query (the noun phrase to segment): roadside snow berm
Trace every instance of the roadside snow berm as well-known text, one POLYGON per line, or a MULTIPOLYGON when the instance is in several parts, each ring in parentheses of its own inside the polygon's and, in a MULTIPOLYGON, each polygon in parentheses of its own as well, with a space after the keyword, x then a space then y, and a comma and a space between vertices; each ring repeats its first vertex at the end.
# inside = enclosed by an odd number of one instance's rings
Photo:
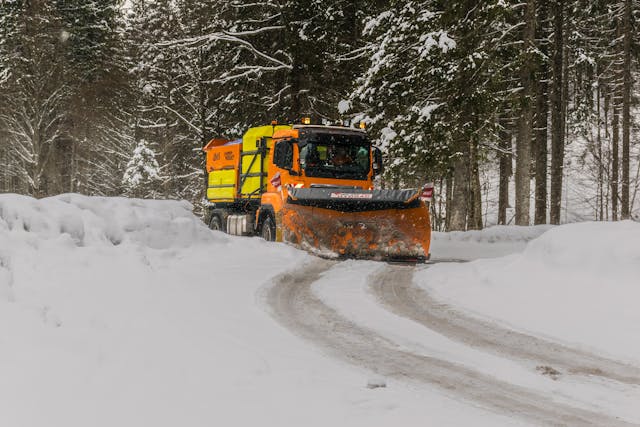
POLYGON ((374 189, 373 178, 383 170, 381 151, 372 145, 363 130, 337 126, 311 125, 274 125, 249 128, 241 140, 214 139, 205 146, 207 173, 207 197, 210 202, 208 220, 210 228, 236 235, 261 235, 265 240, 285 241, 316 254, 328 257, 340 257, 421 262, 429 258, 430 222, 428 207, 423 199, 423 189, 395 190, 374 189))

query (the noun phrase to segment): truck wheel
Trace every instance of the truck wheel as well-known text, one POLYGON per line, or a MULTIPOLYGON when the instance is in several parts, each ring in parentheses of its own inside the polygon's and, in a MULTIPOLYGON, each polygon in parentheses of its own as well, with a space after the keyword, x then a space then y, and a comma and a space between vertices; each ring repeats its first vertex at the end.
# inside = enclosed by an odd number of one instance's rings
POLYGON ((263 221, 261 229, 261 236, 264 240, 269 241, 275 241, 276 233, 276 229, 275 224, 271 216, 269 214, 263 221))
POLYGON ((211 230, 218 231, 226 232, 226 225, 225 223, 226 217, 221 210, 213 210, 209 222, 209 227, 211 230))

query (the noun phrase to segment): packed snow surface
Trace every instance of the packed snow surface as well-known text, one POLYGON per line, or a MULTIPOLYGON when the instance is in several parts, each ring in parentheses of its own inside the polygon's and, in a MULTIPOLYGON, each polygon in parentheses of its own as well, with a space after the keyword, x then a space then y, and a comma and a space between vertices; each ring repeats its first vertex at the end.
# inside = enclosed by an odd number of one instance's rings
MULTIPOLYGON (((275 321, 264 301, 265 290, 272 288, 276 276, 312 262, 313 257, 288 246, 264 242, 257 238, 236 238, 208 230, 186 202, 104 198, 65 195, 39 200, 17 195, 0 195, 0 422, 1 426, 203 426, 220 425, 315 426, 464 425, 497 426, 526 425, 525 421, 443 392, 429 384, 382 377, 364 368, 345 362, 314 343, 299 337, 275 321)), ((485 318, 637 363, 640 359, 637 336, 640 317, 632 305, 640 295, 635 278, 639 277, 638 224, 628 222, 616 224, 585 224, 548 228, 495 228, 475 233, 435 234, 432 252, 435 259, 472 259, 524 251, 504 257, 461 264, 432 265, 416 269, 414 280, 447 302, 485 318)), ((383 309, 367 290, 366 279, 384 267, 384 263, 352 262, 336 263, 312 288, 336 312, 417 354, 435 355, 527 388, 557 395, 554 400, 582 408, 600 396, 610 396, 601 409, 635 422, 640 418, 631 403, 638 395, 627 387, 584 383, 584 379, 556 383, 514 362, 461 345, 383 309)))

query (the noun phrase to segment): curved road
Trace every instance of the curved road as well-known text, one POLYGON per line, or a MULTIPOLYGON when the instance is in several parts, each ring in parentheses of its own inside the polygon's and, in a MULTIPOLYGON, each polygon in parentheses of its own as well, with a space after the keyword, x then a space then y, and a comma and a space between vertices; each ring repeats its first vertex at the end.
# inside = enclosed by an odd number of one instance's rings
MULTIPOLYGON (((279 276, 265 294, 266 301, 275 319, 298 335, 324 348, 336 357, 358 366, 364 367, 382 376, 428 384, 441 389, 444 393, 471 401, 496 412, 546 426, 631 426, 635 425, 610 416, 561 404, 540 393, 502 381, 477 371, 438 358, 415 354, 401 349, 391 341, 371 330, 356 325, 322 302, 312 291, 312 284, 337 262, 317 260, 310 264, 279 276)), ((385 272, 386 280, 410 286, 411 269, 390 266, 385 272), (399 271, 403 275, 396 277, 399 271)), ((373 284, 374 288, 384 289, 382 280, 373 284)), ((391 306, 398 308, 403 304, 392 301, 391 306)))
POLYGON ((539 365, 549 366, 564 373, 599 376, 625 383, 636 385, 640 384, 640 368, 569 347, 564 345, 503 327, 491 322, 473 317, 435 300, 426 291, 412 283, 413 268, 405 266, 388 266, 385 270, 370 277, 370 286, 374 293, 385 307, 396 314, 414 321, 432 330, 469 346, 511 358, 531 361, 539 365))

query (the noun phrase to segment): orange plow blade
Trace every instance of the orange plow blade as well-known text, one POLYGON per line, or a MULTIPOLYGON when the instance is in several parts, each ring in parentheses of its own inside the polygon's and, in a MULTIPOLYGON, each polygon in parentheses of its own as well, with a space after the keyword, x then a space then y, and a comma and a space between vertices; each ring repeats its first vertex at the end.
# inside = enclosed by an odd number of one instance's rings
POLYGON ((417 191, 411 190, 374 190, 318 188, 296 189, 291 191, 282 214, 282 228, 284 240, 317 255, 333 258, 350 258, 395 261, 424 262, 429 258, 430 232, 429 212, 424 203, 419 200, 417 191))

